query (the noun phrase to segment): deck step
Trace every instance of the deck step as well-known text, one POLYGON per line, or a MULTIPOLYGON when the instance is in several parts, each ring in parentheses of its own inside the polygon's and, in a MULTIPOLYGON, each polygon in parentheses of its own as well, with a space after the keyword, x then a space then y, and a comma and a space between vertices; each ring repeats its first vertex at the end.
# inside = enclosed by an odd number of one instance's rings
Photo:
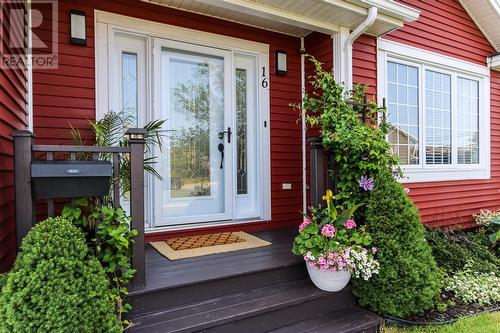
POLYGON ((373 313, 358 307, 355 307, 350 309, 333 312, 307 320, 297 322, 293 324, 269 331, 268 333, 346 333, 376 333, 380 332, 382 322, 382 318, 373 313))
MULTIPOLYGON (((268 268, 258 268, 251 270, 247 267, 243 267, 239 273, 230 275, 226 275, 216 278, 207 278, 203 271, 198 274, 206 280, 191 282, 170 286, 134 291, 130 293, 128 301, 132 304, 131 318, 169 309, 175 307, 233 294, 271 286, 284 284, 295 281, 302 280, 307 278, 307 273, 303 260, 285 263, 268 268)), ((216 264, 213 269, 217 269, 216 264)))
POLYGON ((318 289, 308 280, 301 280, 247 291, 201 301, 196 303, 138 317, 133 321, 138 325, 134 327, 129 332, 159 332, 182 333, 203 331, 220 333, 229 332, 251 332, 255 333, 265 332, 331 312, 354 308, 354 301, 350 287, 346 287, 342 291, 335 293, 324 292, 318 289))

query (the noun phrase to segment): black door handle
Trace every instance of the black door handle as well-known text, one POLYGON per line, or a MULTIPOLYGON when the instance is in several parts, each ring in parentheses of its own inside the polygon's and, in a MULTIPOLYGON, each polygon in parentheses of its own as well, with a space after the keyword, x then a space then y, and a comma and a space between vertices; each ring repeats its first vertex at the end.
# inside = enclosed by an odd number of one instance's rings
POLYGON ((218 149, 221 153, 221 158, 220 169, 223 169, 224 153, 224 145, 223 143, 219 143, 218 148, 218 149))
POLYGON ((218 133, 218 137, 219 139, 223 139, 224 138, 224 134, 228 133, 227 134, 228 138, 228 143, 231 143, 231 136, 232 132, 230 126, 229 128, 228 126, 227 131, 222 131, 218 133))

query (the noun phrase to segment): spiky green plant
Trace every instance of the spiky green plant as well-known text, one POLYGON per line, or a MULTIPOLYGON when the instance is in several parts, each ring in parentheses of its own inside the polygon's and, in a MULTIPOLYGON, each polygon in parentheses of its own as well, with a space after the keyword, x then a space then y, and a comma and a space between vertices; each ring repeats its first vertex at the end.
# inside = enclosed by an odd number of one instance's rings
MULTIPOLYGON (((91 130, 95 137, 94 146, 102 146, 123 147, 129 145, 127 137, 124 134, 128 128, 133 127, 133 118, 124 112, 118 112, 110 111, 101 119, 94 122, 89 120, 89 125, 91 130)), ((145 130, 144 163, 144 170, 160 180, 163 179, 154 166, 157 162, 157 156, 153 156, 155 144, 162 152, 163 140, 165 137, 165 130, 161 130, 166 120, 154 120, 147 123, 143 128, 145 130)), ((120 163, 120 171, 119 180, 122 195, 130 191, 130 160, 128 154, 120 155, 119 161, 120 163)), ((79 145, 84 145, 87 143, 83 140, 79 130, 71 126, 71 134, 75 143, 79 145)), ((76 157, 81 160, 87 160, 92 159, 92 155, 88 153, 81 153, 76 157)), ((109 153, 99 153, 99 159, 106 160, 110 160, 113 156, 109 153)))

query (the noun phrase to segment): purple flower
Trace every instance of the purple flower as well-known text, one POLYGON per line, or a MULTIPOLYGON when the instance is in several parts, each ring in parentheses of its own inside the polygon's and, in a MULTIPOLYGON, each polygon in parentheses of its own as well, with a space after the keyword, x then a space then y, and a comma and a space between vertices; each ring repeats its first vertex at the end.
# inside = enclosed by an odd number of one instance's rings
POLYGON ((365 191, 369 191, 373 190, 374 186, 374 179, 370 177, 366 176, 361 176, 360 180, 358 182, 360 187, 364 189, 365 191))

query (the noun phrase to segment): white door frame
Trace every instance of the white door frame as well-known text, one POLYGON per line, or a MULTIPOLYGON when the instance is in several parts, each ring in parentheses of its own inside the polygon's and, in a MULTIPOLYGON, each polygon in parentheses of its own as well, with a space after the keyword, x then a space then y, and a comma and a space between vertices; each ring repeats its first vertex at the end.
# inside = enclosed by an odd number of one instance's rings
MULTIPOLYGON (((98 119, 109 111, 109 66, 108 62, 112 36, 110 36, 109 31, 121 31, 142 36, 148 40, 148 46, 152 44, 151 40, 155 37, 166 39, 173 41, 189 42, 196 45, 222 49, 234 53, 239 53, 255 55, 258 60, 257 68, 260 74, 264 69, 265 76, 258 76, 259 83, 257 91, 258 115, 258 124, 257 129, 260 140, 259 144, 261 148, 260 157, 260 166, 261 173, 258 180, 260 185, 261 197, 260 217, 244 222, 263 221, 269 221, 271 217, 270 141, 270 118, 269 111, 270 107, 269 88, 269 45, 221 35, 154 22, 96 10, 94 11, 95 35, 96 83, 96 118, 98 119)), ((156 111, 157 98, 153 95, 154 87, 147 90, 148 101, 146 121, 151 120, 156 111)), ((188 229, 213 225, 234 224, 234 221, 220 221, 222 222, 204 223, 199 225, 193 224, 181 226, 164 227, 160 229, 156 228, 154 230, 159 231, 169 229, 188 229)), ((155 217, 152 200, 147 199, 146 208, 146 215, 148 222, 145 228, 149 231, 153 230, 155 217)), ((149 77, 148 85, 152 84, 152 72, 156 69, 152 68, 154 53, 153 47, 148 47, 148 58, 147 65, 149 77)), ((153 196, 152 186, 149 186, 149 193, 153 196)))

